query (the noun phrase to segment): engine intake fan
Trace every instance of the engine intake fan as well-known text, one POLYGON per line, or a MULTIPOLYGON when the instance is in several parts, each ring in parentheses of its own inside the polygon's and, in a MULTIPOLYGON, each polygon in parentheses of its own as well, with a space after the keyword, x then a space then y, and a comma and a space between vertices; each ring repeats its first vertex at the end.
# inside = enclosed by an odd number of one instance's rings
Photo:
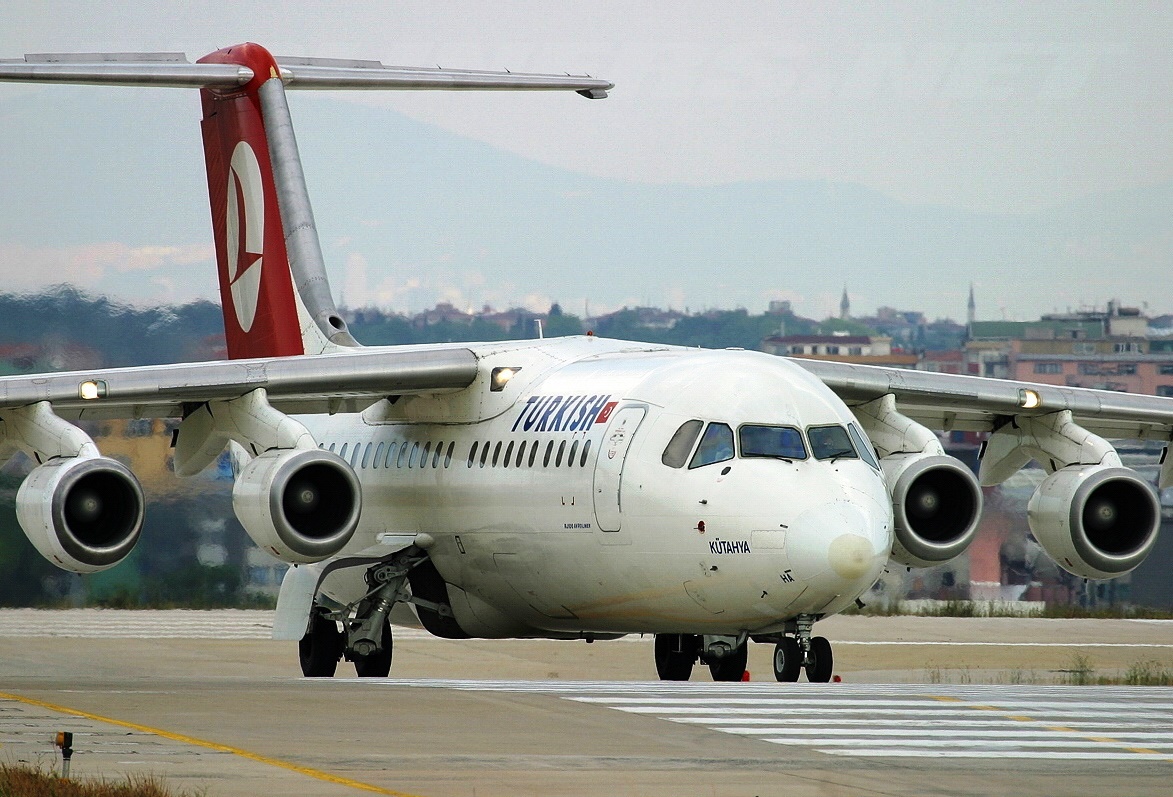
POLYGON ((1128 468, 1097 465, 1063 467, 1043 481, 1028 503, 1028 521, 1033 534, 1049 556, 1068 572, 1084 578, 1107 579, 1127 573, 1142 563, 1155 545, 1160 524, 1160 503, 1154 488, 1138 474, 1128 468))
POLYGON ((22 529, 41 554, 61 568, 79 573, 93 573, 110 568, 122 561, 131 553, 140 536, 144 515, 144 499, 140 483, 129 469, 117 461, 106 457, 66 457, 51 460, 33 470, 20 486, 17 496, 17 516, 22 529))
POLYGON ((233 491, 233 506, 237 517, 256 544, 284 561, 296 563, 318 562, 339 553, 351 539, 358 525, 362 501, 360 483, 350 466, 334 453, 318 449, 287 449, 269 451, 253 459, 238 476, 233 491))
POLYGON ((893 455, 880 460, 890 487, 896 535, 891 558, 907 566, 926 567, 950 560, 964 552, 972 542, 976 533, 982 510, 982 493, 975 476, 961 461, 949 456, 919 453, 893 455))

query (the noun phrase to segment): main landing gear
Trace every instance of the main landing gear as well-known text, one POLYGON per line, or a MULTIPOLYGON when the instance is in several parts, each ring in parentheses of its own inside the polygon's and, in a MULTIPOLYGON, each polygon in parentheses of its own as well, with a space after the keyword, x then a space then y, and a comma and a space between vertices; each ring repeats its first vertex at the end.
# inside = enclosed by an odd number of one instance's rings
POLYGON ((741 681, 745 673, 748 653, 748 637, 744 633, 739 636, 696 635, 692 634, 656 634, 654 648, 657 672, 661 680, 686 681, 690 679, 694 665, 698 660, 708 665, 713 681, 741 681))
POLYGON ((346 635, 338 629, 338 623, 325 612, 317 612, 312 620, 310 628, 299 642, 299 660, 304 677, 326 678, 335 676, 339 662, 343 657, 354 664, 358 677, 387 677, 390 671, 393 652, 393 640, 390 624, 384 619, 379 647, 369 649, 369 653, 360 653, 353 648, 348 649, 346 635))
POLYGON ((347 606, 328 607, 316 605, 306 633, 299 643, 299 656, 302 672, 307 677, 333 677, 342 658, 353 663, 358 677, 387 677, 392 666, 393 640, 388 615, 395 602, 410 602, 441 613, 451 609, 411 595, 407 588, 407 575, 412 569, 426 560, 426 554, 420 549, 412 546, 369 568, 365 575, 368 591, 359 601, 347 606))
MULTIPOLYGON (((656 634, 654 646, 656 668, 659 679, 667 681, 688 681, 695 665, 699 661, 708 665, 714 681, 742 681, 746 669, 748 646, 747 634, 736 636, 681 634, 656 634)), ((803 670, 811 683, 825 683, 831 680, 833 672, 833 655, 830 642, 825 637, 811 637, 815 616, 803 614, 787 625, 793 635, 784 634, 755 638, 755 642, 776 642, 773 658, 773 672, 778 682, 797 682, 803 670)))

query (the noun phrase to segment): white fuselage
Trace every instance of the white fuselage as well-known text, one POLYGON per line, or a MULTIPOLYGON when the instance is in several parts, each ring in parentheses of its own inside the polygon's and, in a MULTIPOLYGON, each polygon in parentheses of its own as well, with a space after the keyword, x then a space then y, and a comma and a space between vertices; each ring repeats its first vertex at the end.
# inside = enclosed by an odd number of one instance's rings
MULTIPOLYGON (((771 633, 799 614, 826 615, 843 610, 876 581, 892 549, 892 509, 882 476, 869 454, 818 459, 809 448, 808 430, 856 423, 849 409, 819 381, 784 359, 753 352, 666 348, 586 337, 471 346, 481 359, 481 376, 462 392, 381 402, 360 415, 301 417, 319 443, 352 463, 363 485, 362 522, 346 553, 375 549, 384 535, 428 535, 430 556, 447 587, 456 621, 470 635, 487 637, 625 633, 771 633), (743 446, 710 454, 721 459, 703 466, 696 439, 683 454, 688 462, 666 464, 665 448, 688 421, 717 425, 714 436, 750 425, 798 429, 807 457, 747 456, 743 446), (501 392, 490 391, 489 374, 504 366, 517 371, 501 392)), ((324 587, 333 599, 349 603, 362 595, 360 578, 328 579, 324 587)))

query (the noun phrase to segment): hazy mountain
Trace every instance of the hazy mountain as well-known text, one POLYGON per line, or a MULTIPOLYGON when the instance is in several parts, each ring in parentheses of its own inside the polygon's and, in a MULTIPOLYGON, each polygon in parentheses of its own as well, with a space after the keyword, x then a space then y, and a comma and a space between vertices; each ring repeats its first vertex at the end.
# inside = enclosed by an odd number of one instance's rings
MULTIPOLYGON (((416 311, 445 300, 462 307, 517 305, 543 310, 556 300, 574 314, 640 304, 683 309, 744 306, 759 312, 770 298, 790 298, 800 314, 821 318, 834 313, 845 284, 860 315, 883 305, 963 318, 969 283, 975 281, 979 318, 1032 317, 1043 311, 1118 298, 1125 303, 1173 307, 1173 297, 1162 278, 1173 252, 1166 221, 1173 208, 1173 184, 1097 196, 1033 213, 989 214, 948 207, 911 204, 855 185, 795 182, 746 183, 711 187, 642 184, 584 176, 537 163, 417 122, 389 109, 364 107, 322 96, 291 97, 303 159, 334 289, 350 305, 416 311)), ((6 191, 21 198, 0 217, 0 240, 34 248, 116 241, 131 247, 208 247, 209 232, 196 103, 188 93, 142 93, 65 88, 20 103, 9 97, 0 109, 0 145, 23 156, 6 173, 6 191), (48 171, 35 167, 51 155, 61 166, 48 171)), ((87 288, 138 301, 144 296, 214 296, 215 281, 210 260, 201 263, 169 262, 154 269, 100 261, 96 270, 76 269, 87 288)), ((21 263, 0 261, 5 272, 20 271, 21 263)))

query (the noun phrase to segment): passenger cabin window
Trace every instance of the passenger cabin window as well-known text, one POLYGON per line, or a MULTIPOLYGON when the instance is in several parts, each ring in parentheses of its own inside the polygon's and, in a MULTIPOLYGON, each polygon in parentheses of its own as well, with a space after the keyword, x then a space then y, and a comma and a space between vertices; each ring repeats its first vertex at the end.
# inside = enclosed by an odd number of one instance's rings
POLYGON ((387 447, 384 463, 384 468, 391 468, 393 465, 397 451, 398 442, 390 442, 387 447))
POLYGON ((825 426, 823 427, 810 427, 807 432, 812 452, 815 458, 819 460, 854 458, 859 458, 857 453, 846 430, 840 426, 825 426))
POLYGON ((662 463, 668 467, 681 468, 686 464, 689 455, 703 426, 703 422, 699 420, 689 420, 680 426, 673 435, 662 454, 662 463))
POLYGON ((794 427, 758 425, 742 425, 738 431, 741 457, 746 458, 773 458, 787 460, 802 460, 807 458, 807 451, 800 431, 794 427))
POLYGON ((853 423, 848 425, 848 431, 862 458, 872 467, 877 470, 881 469, 870 443, 866 438, 861 430, 853 423))
POLYGON ((731 427, 723 423, 710 423, 705 430, 700 443, 688 467, 692 469, 732 459, 734 455, 734 436, 731 427))

